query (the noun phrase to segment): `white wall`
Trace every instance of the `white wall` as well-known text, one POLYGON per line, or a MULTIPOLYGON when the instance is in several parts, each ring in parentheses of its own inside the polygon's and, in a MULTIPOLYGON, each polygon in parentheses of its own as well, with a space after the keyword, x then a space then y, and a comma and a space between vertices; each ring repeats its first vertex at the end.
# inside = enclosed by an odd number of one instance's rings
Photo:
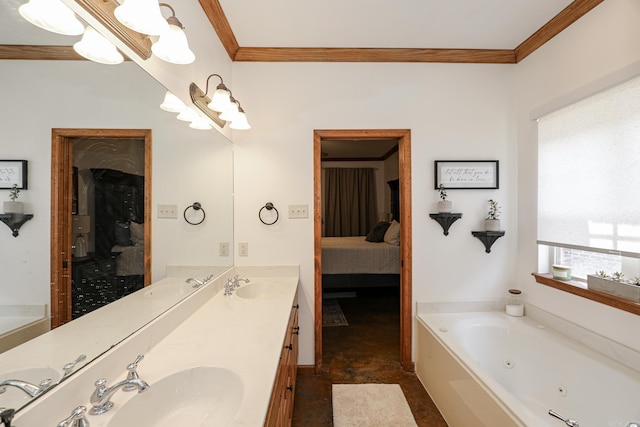
POLYGON ((515 70, 514 65, 298 63, 234 63, 234 81, 252 125, 251 131, 234 132, 235 176, 235 241, 249 243, 249 257, 236 257, 236 265, 301 264, 300 301, 301 347, 300 364, 313 365, 313 218, 292 220, 283 217, 274 227, 263 226, 257 218, 258 209, 268 201, 285 210, 288 204, 313 204, 313 129, 412 129, 413 268, 413 301, 466 300, 503 296, 511 283, 516 250, 516 160, 515 125, 511 107, 512 86, 515 70), (445 237, 440 226, 427 215, 436 210, 437 192, 433 190, 433 162, 437 159, 496 159, 500 161, 501 185, 500 190, 451 190, 450 195, 455 211, 464 213, 463 218, 452 226, 449 236, 445 237), (503 225, 508 234, 495 244, 491 254, 486 254, 482 243, 471 236, 471 230, 482 229, 488 198, 496 198, 503 207, 503 225))
POLYGON ((536 124, 528 118, 531 110, 544 105, 628 65, 640 60, 640 3, 636 0, 610 0, 604 2, 518 65, 517 70, 518 175, 518 220, 519 226, 516 282, 523 288, 529 301, 553 313, 634 348, 640 351, 640 342, 637 332, 640 328, 640 316, 625 312, 535 283, 530 274, 537 270, 536 223, 536 165, 537 153, 536 124))
MULTIPOLYGON (((219 241, 232 241, 232 161, 231 144, 217 131, 204 132, 191 129, 184 123, 158 108, 166 90, 133 63, 107 66, 84 61, 3 61, 0 70, 0 91, 4 105, 0 143, 0 158, 29 160, 29 188, 20 194, 26 212, 34 213, 34 218, 23 226, 17 239, 2 223, 0 230, 0 304, 49 304, 50 264, 51 128, 123 128, 152 129, 152 201, 153 205, 152 240, 152 280, 163 278, 166 264, 209 265, 213 263, 232 264, 232 258, 217 258, 219 241), (188 226, 182 218, 182 209, 198 200, 207 211, 207 221, 199 227, 188 226), (179 219, 156 219, 156 204, 177 204, 179 212, 179 219)), ((1 190, 0 199, 7 200, 8 191, 1 190)))

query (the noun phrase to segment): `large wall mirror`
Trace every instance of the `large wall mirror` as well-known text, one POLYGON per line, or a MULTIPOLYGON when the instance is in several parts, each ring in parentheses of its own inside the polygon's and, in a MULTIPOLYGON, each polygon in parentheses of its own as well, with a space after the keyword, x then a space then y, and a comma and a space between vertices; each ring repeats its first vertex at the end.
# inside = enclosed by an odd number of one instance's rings
MULTIPOLYGON (((203 131, 195 130, 159 108, 166 91, 160 84, 131 61, 111 66, 84 61, 33 60, 0 60, 0 90, 5 104, 0 159, 28 160, 28 187, 19 194, 25 210, 35 216, 21 228, 18 238, 6 227, 0 228, 0 338, 9 332, 2 325, 31 310, 42 318, 51 312, 51 278, 52 140, 53 130, 80 129, 130 129, 150 131, 150 176, 145 176, 145 185, 150 185, 150 283, 167 282, 167 266, 211 266, 207 271, 223 272, 233 265, 232 251, 226 254, 220 252, 221 242, 233 249, 232 144, 216 130, 203 131), (197 201, 207 213, 203 224, 191 225, 184 220, 183 211, 197 201), (158 205, 176 206, 177 218, 158 218, 158 205)), ((112 303, 128 307, 126 316, 115 318, 98 309, 13 348, 0 350, 0 380, 17 379, 38 383, 42 379, 51 378, 55 383, 66 378, 63 367, 74 365, 69 372, 75 372, 179 301, 187 294, 178 291, 173 298, 149 298, 142 290, 112 303)), ((16 12, 23 0, 0 1, 0 45, 48 45, 71 46, 79 37, 58 36, 39 29, 23 20, 16 12)), ((112 162, 100 167, 100 152, 92 151, 79 156, 78 160, 92 163, 88 166, 79 164, 78 175, 80 205, 77 212, 87 218, 95 214, 95 207, 86 204, 96 189, 90 181, 95 173, 104 178, 105 170, 91 172, 91 168, 117 170, 112 162)), ((0 407, 19 409, 34 399, 15 387, 9 387, 0 396, 0 407)), ((91 138, 87 145, 100 151, 113 149, 114 140, 99 144, 99 138, 91 138)), ((9 191, 0 189, 0 200, 9 200, 9 191)), ((88 239, 88 251, 95 247, 95 241, 88 239)), ((125 173, 138 175, 129 164, 125 173)))

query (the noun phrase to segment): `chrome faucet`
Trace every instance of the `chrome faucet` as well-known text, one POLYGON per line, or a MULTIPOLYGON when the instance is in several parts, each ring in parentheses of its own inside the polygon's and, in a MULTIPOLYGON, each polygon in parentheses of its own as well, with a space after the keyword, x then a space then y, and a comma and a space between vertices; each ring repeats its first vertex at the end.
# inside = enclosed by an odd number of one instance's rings
POLYGON ((85 417, 86 407, 84 406, 79 406, 74 409, 69 417, 59 423, 56 427, 89 427, 89 423, 85 417))
POLYGON ((204 285, 204 282, 200 280, 193 278, 189 278, 187 279, 186 279, 185 283, 193 283, 193 288, 198 288, 203 285, 204 285))
POLYGON ((239 282, 244 281, 244 282, 249 284, 250 280, 246 278, 240 278, 239 275, 236 275, 232 278, 228 279, 227 283, 224 286, 225 291, 224 294, 226 296, 232 295, 232 291, 240 286, 239 282))
POLYGON ((128 386, 133 386, 137 389, 139 394, 149 389, 150 387, 145 381, 138 379, 126 379, 117 383, 110 387, 106 387, 106 379, 103 378, 96 381, 96 389, 90 398, 90 402, 93 406, 89 414, 96 415, 103 414, 111 409, 115 405, 110 400, 115 392, 128 386))
POLYGON ((0 382, 0 394, 5 392, 8 386, 19 388, 31 397, 36 397, 45 392, 49 388, 51 387, 53 381, 49 379, 42 380, 39 385, 35 385, 25 381, 12 379, 11 379, 0 382))
POLYGON ((130 391, 137 390, 139 394, 150 388, 149 384, 140 379, 136 371, 138 363, 145 357, 142 354, 137 357, 135 361, 127 365, 128 375, 126 379, 117 383, 110 387, 106 387, 106 381, 103 377, 95 382, 96 388, 90 398, 90 402, 93 406, 89 413, 93 415, 98 415, 109 411, 114 405, 110 399, 117 390, 130 391))
POLYGON ((193 282, 193 286, 194 288, 198 288, 206 284, 213 279, 214 275, 212 274, 208 276, 201 280, 193 278, 190 278, 186 279, 185 283, 189 283, 193 282))

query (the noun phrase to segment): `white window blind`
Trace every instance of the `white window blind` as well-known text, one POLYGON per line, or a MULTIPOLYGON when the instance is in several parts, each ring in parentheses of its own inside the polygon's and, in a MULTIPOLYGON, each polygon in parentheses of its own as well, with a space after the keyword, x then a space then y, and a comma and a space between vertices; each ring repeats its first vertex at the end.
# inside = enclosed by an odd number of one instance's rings
POLYGON ((603 252, 617 251, 626 256, 640 257, 640 77, 626 82, 539 118, 538 129, 538 243, 542 244, 603 252))

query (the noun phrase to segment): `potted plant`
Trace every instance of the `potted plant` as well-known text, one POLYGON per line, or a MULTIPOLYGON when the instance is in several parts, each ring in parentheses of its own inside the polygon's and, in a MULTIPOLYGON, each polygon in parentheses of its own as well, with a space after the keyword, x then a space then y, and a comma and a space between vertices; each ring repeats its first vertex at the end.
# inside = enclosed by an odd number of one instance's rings
POLYGON ((490 199, 488 200, 489 206, 488 214, 485 220, 485 231, 500 231, 500 218, 499 220, 500 212, 500 208, 496 200, 490 199))
POLYGON ((18 202, 17 200, 19 197, 20 190, 15 183, 11 188, 9 193, 9 197, 12 201, 3 201, 3 207, 4 213, 9 214, 22 214, 24 211, 22 202, 18 202))
POLYGON ((438 203, 438 212, 441 213, 451 213, 452 211, 452 202, 448 200, 447 199, 447 195, 445 187, 441 184, 438 188, 439 196, 441 200, 438 203))
POLYGON ((587 275, 587 287, 590 289, 616 296, 625 299, 640 303, 640 277, 636 277, 631 280, 625 280, 623 272, 615 272, 611 275, 609 275, 604 271, 599 271, 592 275, 587 275))

